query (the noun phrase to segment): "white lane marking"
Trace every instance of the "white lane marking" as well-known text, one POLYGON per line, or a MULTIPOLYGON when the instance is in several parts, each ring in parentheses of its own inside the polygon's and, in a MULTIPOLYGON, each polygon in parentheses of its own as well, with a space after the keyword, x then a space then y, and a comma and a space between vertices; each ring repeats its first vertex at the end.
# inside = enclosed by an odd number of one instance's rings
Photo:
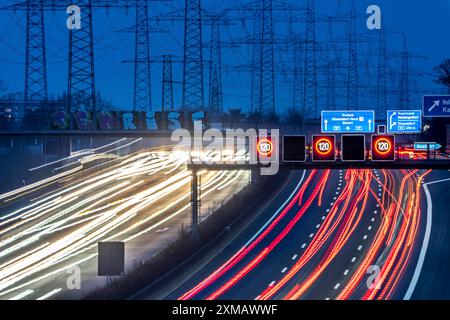
POLYGON ((303 243, 301 247, 303 250, 306 246, 306 243, 303 243))
POLYGON ((349 273, 349 269, 346 269, 344 272, 344 276, 345 276, 349 273))
POLYGON ((35 300, 44 300, 56 294, 62 290, 62 288, 57 288, 38 298, 35 300))
POLYGON ((371 222, 374 222, 375 220, 375 218, 373 218, 372 217, 371 222))
POLYGON ((368 228, 369 232, 372 228, 372 226, 369 226, 368 228))
POLYGON ((284 267, 281 271, 281 273, 285 273, 286 272, 288 268, 286 267, 284 267))
POLYGON ((326 217, 324 216, 323 215, 321 219, 324 220, 325 220, 326 217))
POLYGON ((269 284, 269 287, 271 287, 277 282, 273 281, 269 284))
POLYGON ((334 287, 335 291, 336 290, 340 287, 340 283, 337 283, 334 287))
POLYGON ((352 263, 356 261, 356 257, 353 257, 351 261, 352 263))
POLYGON ((333 206, 334 203, 332 202, 331 201, 330 206, 333 206))
POLYGON ((303 182, 304 179, 306 174, 306 170, 303 170, 303 173, 301 178, 299 182, 292 193, 291 194, 286 200, 272 216, 254 235, 244 246, 245 247, 249 246, 263 231, 275 218, 279 213, 283 210, 287 203, 291 201, 294 195, 298 190, 303 182))
POLYGON ((327 301, 331 299, 328 297, 324 299, 327 300, 327 301))
POLYGON ((317 224, 316 227, 317 230, 320 226, 320 224, 317 224))
POLYGON ((327 214, 330 210, 331 209, 326 209, 327 214))
POLYGON ((438 180, 422 184, 424 185, 428 185, 426 186, 430 185, 444 182, 449 181, 450 181, 450 178, 445 179, 439 180, 438 180))
POLYGON ((366 240, 368 236, 366 235, 364 235, 363 240, 366 240))
POLYGON ((299 256, 296 254, 290 259, 294 260, 299 256))
POLYGON ((314 235, 314 233, 311 233, 309 236, 309 238, 312 238, 314 235))
POLYGON ((29 289, 9 299, 10 300, 19 300, 33 293, 35 291, 33 290, 29 289))
POLYGON ((376 210, 375 209, 374 214, 377 214, 379 212, 376 210))
POLYGON ((362 247, 362 245, 361 245, 356 249, 359 251, 361 251, 362 247))
POLYGON ((333 197, 333 200, 336 200, 337 198, 338 197, 333 197))
POLYGON ((426 254, 429 242, 431 232, 432 224, 432 200, 427 184, 422 184, 426 195, 427 203, 427 216, 425 233, 424 238, 416 267, 413 276, 406 293, 403 300, 409 300, 411 297, 414 291, 420 275, 422 269, 426 254))

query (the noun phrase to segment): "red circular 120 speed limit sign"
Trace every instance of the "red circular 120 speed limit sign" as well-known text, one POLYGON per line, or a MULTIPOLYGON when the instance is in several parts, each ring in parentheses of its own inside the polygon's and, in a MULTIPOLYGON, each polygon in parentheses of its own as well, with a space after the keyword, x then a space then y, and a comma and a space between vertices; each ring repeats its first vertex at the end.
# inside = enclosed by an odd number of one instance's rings
POLYGON ((395 161, 395 139, 393 135, 372 135, 372 161, 395 161))
POLYGON ((273 150, 273 144, 270 138, 259 138, 257 142, 257 152, 259 156, 268 157, 272 154, 273 150))
POLYGON ((329 136, 313 136, 312 141, 312 157, 313 161, 335 161, 335 136, 331 135, 329 136))

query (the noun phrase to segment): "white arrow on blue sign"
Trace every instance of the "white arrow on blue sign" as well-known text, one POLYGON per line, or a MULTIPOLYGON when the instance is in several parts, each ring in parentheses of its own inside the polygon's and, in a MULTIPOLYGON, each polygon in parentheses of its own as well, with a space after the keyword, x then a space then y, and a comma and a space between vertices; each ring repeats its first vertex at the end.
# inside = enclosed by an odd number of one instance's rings
POLYGON ((427 95, 423 97, 423 107, 424 117, 450 117, 450 95, 427 95))
POLYGON ((375 112, 366 110, 350 110, 346 111, 321 111, 321 129, 322 133, 373 133, 375 126, 375 112))
POLYGON ((421 110, 387 110, 387 133, 406 134, 421 133, 422 129, 422 114, 421 110))
POLYGON ((417 151, 426 151, 428 150, 433 151, 438 150, 443 147, 439 144, 434 142, 415 142, 414 145, 414 149, 417 151))

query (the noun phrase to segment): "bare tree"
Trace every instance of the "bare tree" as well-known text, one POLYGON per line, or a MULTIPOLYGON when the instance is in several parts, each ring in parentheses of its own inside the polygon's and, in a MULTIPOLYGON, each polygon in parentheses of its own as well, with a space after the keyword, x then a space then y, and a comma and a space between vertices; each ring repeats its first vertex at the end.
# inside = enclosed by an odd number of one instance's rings
POLYGON ((434 70, 437 74, 437 78, 434 82, 438 84, 446 86, 450 93, 450 58, 445 58, 444 61, 435 67, 434 70))

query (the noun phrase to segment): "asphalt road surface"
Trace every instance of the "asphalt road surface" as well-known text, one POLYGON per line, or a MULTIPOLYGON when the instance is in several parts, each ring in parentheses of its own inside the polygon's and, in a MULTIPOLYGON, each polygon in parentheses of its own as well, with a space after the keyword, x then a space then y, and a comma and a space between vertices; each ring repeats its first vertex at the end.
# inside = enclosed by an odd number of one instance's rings
POLYGON ((449 298, 449 283, 448 268, 450 256, 448 245, 450 240, 448 212, 450 175, 448 171, 384 170, 364 170, 298 172, 279 196, 271 202, 258 219, 207 264, 169 294, 166 299, 394 299, 414 299, 449 298))

